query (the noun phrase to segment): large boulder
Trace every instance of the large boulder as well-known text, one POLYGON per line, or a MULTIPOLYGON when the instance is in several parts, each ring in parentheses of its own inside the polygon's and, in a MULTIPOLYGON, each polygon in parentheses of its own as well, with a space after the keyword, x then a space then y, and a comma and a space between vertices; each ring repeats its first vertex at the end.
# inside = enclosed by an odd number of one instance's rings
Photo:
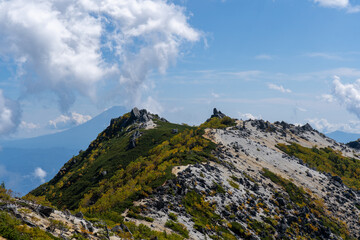
POLYGON ((84 218, 84 216, 82 212, 77 212, 75 215, 75 217, 82 219, 84 218))
POLYGON ((37 212, 41 215, 46 217, 50 217, 50 216, 54 211, 54 209, 50 207, 40 205, 37 210, 37 212))
POLYGON ((139 112, 138 107, 137 109, 136 107, 132 109, 131 112, 131 118, 135 119, 140 117, 140 110, 139 112))
POLYGON ((300 128, 304 131, 313 131, 314 130, 309 123, 307 123, 300 128))

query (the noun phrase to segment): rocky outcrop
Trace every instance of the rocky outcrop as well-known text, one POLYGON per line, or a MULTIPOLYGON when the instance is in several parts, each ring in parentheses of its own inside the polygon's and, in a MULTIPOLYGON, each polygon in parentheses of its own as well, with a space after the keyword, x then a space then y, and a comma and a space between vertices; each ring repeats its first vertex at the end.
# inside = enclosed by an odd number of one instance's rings
POLYGON ((50 216, 54 211, 54 209, 50 207, 39 205, 38 209, 37 207, 37 212, 44 217, 50 217, 50 216))
MULTIPOLYGON (((55 237, 63 239, 75 239, 72 237, 78 234, 83 235, 83 238, 95 240, 109 239, 108 229, 103 222, 91 222, 85 219, 82 213, 79 212, 73 215, 67 210, 63 211, 59 211, 49 207, 33 203, 33 202, 21 199, 15 199, 15 198, 8 201, 0 200, 0 211, 5 211, 15 218, 16 218, 29 227, 34 228, 39 228, 42 230, 47 232, 55 237)), ((111 240, 120 240, 121 238, 112 235, 111 240)), ((120 229, 115 229, 114 232, 123 231, 120 229)))
POLYGON ((135 130, 132 135, 131 135, 129 144, 128 148, 131 149, 136 147, 136 143, 137 139, 141 137, 141 132, 137 130, 135 130))
POLYGON ((149 113, 148 111, 144 109, 140 110, 136 107, 131 110, 130 115, 125 121, 121 121, 122 117, 118 118, 112 119, 110 123, 110 127, 120 129, 122 129, 135 124, 142 128, 144 128, 149 125, 149 122, 153 123, 153 120, 164 121, 162 122, 167 122, 167 120, 163 118, 160 118, 158 115, 149 113), (116 125, 120 123, 119 127, 116 125))
POLYGON ((359 139, 355 141, 352 141, 346 144, 348 147, 355 149, 360 150, 360 139, 359 139))
POLYGON ((223 114, 220 110, 219 112, 215 107, 213 110, 213 114, 211 115, 210 119, 213 118, 220 118, 220 119, 225 117, 227 115, 223 114))

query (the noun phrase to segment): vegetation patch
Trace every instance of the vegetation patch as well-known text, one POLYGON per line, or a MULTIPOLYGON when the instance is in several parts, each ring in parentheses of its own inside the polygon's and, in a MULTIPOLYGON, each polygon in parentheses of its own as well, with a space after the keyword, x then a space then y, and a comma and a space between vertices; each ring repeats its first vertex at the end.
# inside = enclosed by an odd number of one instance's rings
POLYGON ((299 206, 301 207, 309 204, 310 202, 308 194, 301 188, 297 187, 294 183, 279 176, 272 172, 267 169, 263 169, 263 175, 268 178, 275 183, 283 187, 288 194, 290 198, 291 201, 295 203, 299 206))
POLYGON ((55 239, 59 239, 44 231, 39 228, 31 228, 27 226, 22 224, 21 221, 18 220, 10 216, 8 213, 1 211, 0 214, 0 236, 1 236, 7 239, 16 240, 22 240, 41 239, 48 240, 55 239))
POLYGON ((214 191, 215 189, 216 193, 225 194, 226 192, 222 185, 214 181, 213 180, 214 191))
POLYGON ((239 189, 239 184, 236 183, 232 180, 228 180, 229 183, 233 188, 238 189, 239 189))
POLYGON ((141 215, 141 214, 136 213, 131 210, 130 210, 127 215, 128 217, 137 219, 142 220, 144 220, 148 222, 153 222, 154 220, 153 218, 141 215))
POLYGON ((231 222, 230 225, 231 225, 230 227, 231 231, 232 231, 238 236, 245 239, 249 239, 251 237, 251 233, 239 223, 235 222, 231 222))
POLYGON ((356 190, 360 190, 360 160, 353 158, 345 157, 339 152, 332 149, 328 147, 324 148, 319 148, 315 147, 311 148, 307 148, 295 143, 291 143, 290 145, 282 144, 278 144, 277 147, 284 152, 292 156, 294 156, 300 159, 306 163, 311 167, 316 169, 317 171, 328 172, 334 175, 339 176, 348 187, 356 190))
POLYGON ((174 213, 170 212, 168 215, 170 219, 176 222, 177 220, 177 215, 174 213))
POLYGON ((184 237, 187 238, 189 237, 189 232, 183 224, 175 222, 171 220, 168 220, 165 225, 165 227, 167 227, 178 233, 184 237))
POLYGON ((207 233, 212 232, 217 234, 215 235, 209 235, 214 239, 236 239, 229 231, 227 227, 224 226, 224 221, 226 222, 221 216, 215 213, 216 207, 216 202, 211 203, 205 200, 203 196, 199 194, 192 190, 187 193, 183 199, 183 204, 187 213, 191 215, 194 223, 194 228, 199 231, 203 233, 207 233), (218 237, 222 235, 224 237, 218 237))
POLYGON ((226 116, 222 118, 220 118, 214 117, 209 120, 206 122, 200 125, 200 128, 206 128, 219 129, 223 129, 228 127, 235 126, 236 124, 235 120, 227 116, 226 116))
MULTIPOLYGON (((151 240, 155 239, 162 240, 182 240, 185 238, 184 237, 174 233, 170 234, 166 233, 165 231, 163 232, 154 231, 152 230, 148 227, 142 224, 136 225, 137 224, 131 222, 127 222, 126 224, 130 231, 132 232, 134 239, 138 239, 151 240)), ((119 236, 124 238, 125 239, 131 239, 131 237, 126 233, 121 233, 123 234, 119 234, 119 236)))

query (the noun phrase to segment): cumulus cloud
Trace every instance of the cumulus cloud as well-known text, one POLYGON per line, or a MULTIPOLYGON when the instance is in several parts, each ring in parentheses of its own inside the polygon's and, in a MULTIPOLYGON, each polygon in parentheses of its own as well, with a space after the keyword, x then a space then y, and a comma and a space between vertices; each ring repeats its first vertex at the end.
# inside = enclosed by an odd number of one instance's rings
POLYGON ((17 103, 13 101, 4 97, 2 90, 0 88, 0 135, 3 135, 11 133, 15 131, 18 126, 20 122, 20 117, 21 113, 19 109, 19 107, 17 103))
POLYGON ((239 113, 240 118, 244 120, 248 120, 249 119, 253 120, 257 119, 261 119, 261 116, 255 116, 250 113, 239 113))
POLYGON ((107 86, 107 82, 117 82, 122 94, 128 94, 122 98, 130 98, 129 105, 139 105, 142 99, 140 90, 146 81, 148 74, 155 70, 164 73, 168 67, 176 62, 185 44, 197 42, 202 34, 188 25, 188 19, 183 8, 165 0, 76 0, 72 1, 66 0, 14 0, 10 1, 0 0, 0 57, 3 61, 16 62, 17 70, 26 84, 26 94, 32 94, 49 91, 56 94, 61 110, 65 115, 75 101, 78 94, 96 101, 99 87, 107 86))
POLYGON ((315 0, 313 1, 323 7, 345 9, 349 12, 358 12, 360 11, 360 7, 352 5, 349 0, 315 0))
POLYGON ((353 83, 349 84, 343 84, 338 76, 335 76, 333 82, 333 90, 332 95, 334 99, 342 105, 346 107, 346 108, 349 112, 355 114, 360 120, 360 79, 353 83))
POLYGON ((70 127, 79 125, 84 123, 88 121, 93 118, 89 115, 84 115, 74 112, 69 113, 71 114, 65 115, 61 115, 55 119, 48 122, 49 126, 56 129, 61 129, 68 128, 70 127))
POLYGON ((34 170, 33 174, 36 178, 41 179, 39 180, 43 183, 45 182, 45 178, 47 175, 46 170, 45 172, 42 168, 38 167, 34 170))
POLYGON ((279 91, 283 93, 289 93, 293 92, 289 89, 285 89, 283 86, 270 83, 271 84, 268 84, 269 89, 275 90, 279 91))

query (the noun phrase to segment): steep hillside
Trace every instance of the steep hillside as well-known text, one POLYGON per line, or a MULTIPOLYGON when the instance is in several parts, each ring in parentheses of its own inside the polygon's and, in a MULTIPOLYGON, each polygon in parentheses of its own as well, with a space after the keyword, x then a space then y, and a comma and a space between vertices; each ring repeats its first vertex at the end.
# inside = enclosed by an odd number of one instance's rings
MULTIPOLYGON (((49 202, 62 211, 54 211, 48 216, 64 222, 70 221, 61 214, 69 213, 68 208, 79 216, 85 215, 86 223, 93 224, 82 231, 73 226, 68 228, 67 235, 78 233, 87 238, 101 239, 99 232, 104 238, 161 239, 355 239, 360 238, 360 200, 359 183, 360 165, 357 150, 338 143, 313 129, 308 124, 300 127, 282 122, 269 123, 262 120, 239 121, 228 117, 215 109, 211 118, 198 127, 172 124, 156 115, 135 108, 131 112, 111 121, 110 125, 91 144, 87 150, 69 160, 51 181, 42 185, 26 196, 27 201, 49 202)), ((47 228, 37 224, 41 229, 47 228)))
POLYGON ((128 111, 121 107, 112 107, 85 123, 61 132, 33 138, 13 140, 11 141, 0 141, 1 150, 0 153, 0 164, 3 169, 3 174, 1 174, 1 180, 6 182, 12 190, 24 195, 41 184, 42 179, 35 176, 34 172, 36 168, 41 168, 47 173, 45 179, 47 181, 53 178, 68 159, 78 154, 81 149, 86 149, 90 142, 95 139, 98 134, 108 126, 111 119, 122 115, 128 111))

